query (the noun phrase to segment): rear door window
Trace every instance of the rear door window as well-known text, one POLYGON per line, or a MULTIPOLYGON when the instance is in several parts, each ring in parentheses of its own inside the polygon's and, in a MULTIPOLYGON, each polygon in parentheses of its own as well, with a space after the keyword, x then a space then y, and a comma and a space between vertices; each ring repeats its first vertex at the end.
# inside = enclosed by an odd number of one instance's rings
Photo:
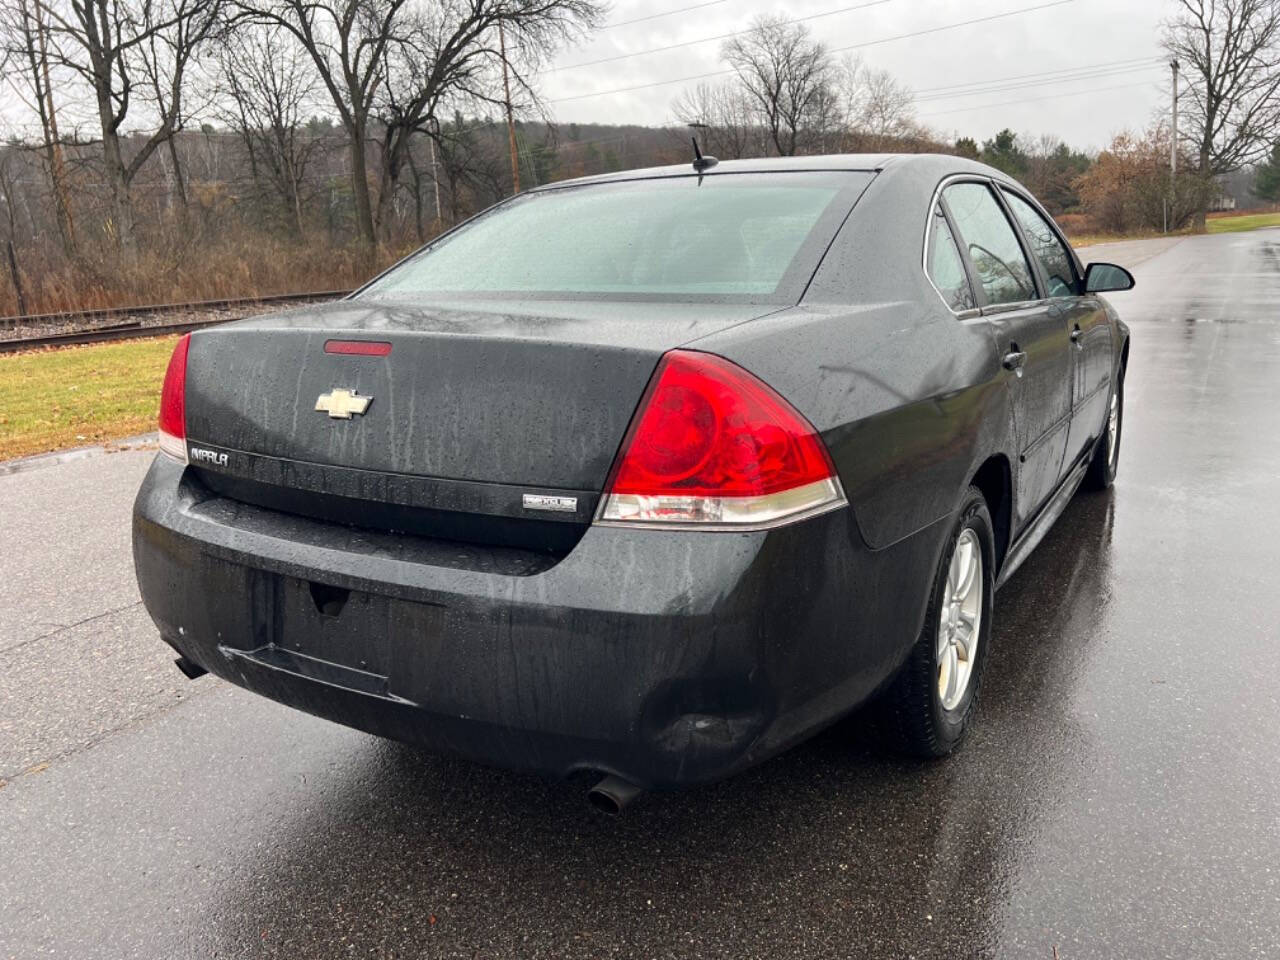
POLYGON ((976 304, 966 271, 954 236, 940 206, 936 206, 931 228, 927 268, 930 279, 944 300, 953 311, 960 312, 974 308, 976 304))
POLYGON ((1013 227, 989 187, 983 183, 961 182, 947 187, 942 195, 977 274, 988 304, 996 305, 1038 299, 1032 270, 1013 227))
POLYGON ((1039 262, 1047 281, 1047 293, 1049 297, 1067 297, 1076 295, 1079 290, 1078 280, 1071 256, 1053 228, 1035 208, 1020 196, 1009 191, 1003 191, 1011 210, 1021 226, 1033 253, 1039 262))

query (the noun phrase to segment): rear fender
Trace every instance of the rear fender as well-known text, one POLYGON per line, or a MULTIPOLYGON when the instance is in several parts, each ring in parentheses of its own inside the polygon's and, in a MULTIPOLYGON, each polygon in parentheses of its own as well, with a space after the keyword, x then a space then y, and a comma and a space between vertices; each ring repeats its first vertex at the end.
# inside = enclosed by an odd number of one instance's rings
POLYGON ((989 326, 983 319, 959 321, 937 302, 883 304, 861 308, 799 307, 702 339, 697 347, 720 353, 764 379, 799 409, 820 431, 830 451, 865 542, 874 549, 883 549, 951 515, 974 473, 989 456, 1012 449, 1012 409, 989 326))

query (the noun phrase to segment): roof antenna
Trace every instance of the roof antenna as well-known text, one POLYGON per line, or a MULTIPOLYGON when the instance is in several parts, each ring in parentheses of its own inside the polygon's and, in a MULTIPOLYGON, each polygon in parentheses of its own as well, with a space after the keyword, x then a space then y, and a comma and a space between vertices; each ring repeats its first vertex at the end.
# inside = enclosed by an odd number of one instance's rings
POLYGON ((703 155, 700 150, 695 136, 691 137, 695 158, 693 162, 693 168, 700 174, 705 170, 718 164, 718 158, 708 155, 703 155))

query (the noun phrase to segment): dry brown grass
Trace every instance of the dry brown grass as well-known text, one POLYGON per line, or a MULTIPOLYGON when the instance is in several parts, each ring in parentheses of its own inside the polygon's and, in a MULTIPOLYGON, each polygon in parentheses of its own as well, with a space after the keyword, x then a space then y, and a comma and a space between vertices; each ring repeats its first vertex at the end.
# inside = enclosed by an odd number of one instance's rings
MULTIPOLYGON (((380 250, 371 265, 359 247, 287 240, 268 236, 227 237, 212 240, 174 232, 168 242, 155 242, 130 265, 124 266, 113 252, 86 253, 82 264, 34 263, 38 256, 29 252, 21 265, 28 314, 37 314, 109 307, 352 289, 410 249, 380 250)), ((19 314, 17 298, 6 269, 0 269, 0 317, 19 314)))

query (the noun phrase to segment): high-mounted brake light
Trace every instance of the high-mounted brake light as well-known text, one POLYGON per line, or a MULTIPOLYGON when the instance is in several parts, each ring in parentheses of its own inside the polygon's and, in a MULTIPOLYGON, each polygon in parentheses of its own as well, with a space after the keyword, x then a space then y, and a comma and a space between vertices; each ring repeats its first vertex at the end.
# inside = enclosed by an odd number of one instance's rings
POLYGON ((324 343, 324 353, 333 354, 382 357, 391 354, 393 343, 384 341, 347 340, 329 339, 324 343))
POLYGON ((760 527, 808 516, 844 505, 846 501, 829 454, 813 426, 781 396, 747 371, 716 355, 678 349, 663 356, 630 427, 610 477, 598 516, 599 522, 692 525, 727 528, 760 527))
POLYGON ((168 365, 162 387, 158 422, 160 450, 185 464, 188 460, 185 439, 185 383, 190 334, 184 334, 176 344, 168 365))

